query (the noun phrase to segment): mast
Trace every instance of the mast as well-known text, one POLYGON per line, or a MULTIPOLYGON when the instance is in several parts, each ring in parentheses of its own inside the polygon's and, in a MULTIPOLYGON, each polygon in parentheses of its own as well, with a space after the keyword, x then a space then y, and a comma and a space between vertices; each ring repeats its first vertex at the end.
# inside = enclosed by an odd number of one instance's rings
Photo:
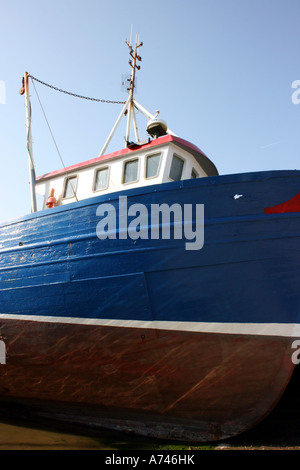
POLYGON ((20 93, 21 95, 25 94, 26 123, 27 135, 27 149, 29 169, 30 186, 31 194, 31 211, 32 213, 37 211, 36 197, 35 188, 35 181, 36 179, 35 174, 35 170, 33 158, 32 146, 31 123, 31 105, 29 95, 29 74, 25 71, 23 78, 22 89, 21 87, 20 93))
POLYGON ((136 51, 144 44, 136 42, 134 48, 126 39, 126 43, 130 50, 130 55, 133 60, 129 60, 129 64, 132 68, 131 76, 129 80, 129 86, 128 90, 129 94, 128 98, 111 131, 106 141, 99 154, 101 157, 105 152, 124 114, 127 115, 127 122, 125 139, 126 143, 126 146, 128 146, 130 133, 131 121, 133 121, 136 140, 138 142, 139 140, 137 124, 135 112, 135 102, 134 98, 135 82, 135 75, 136 69, 140 70, 140 66, 135 62, 142 60, 136 51))
MULTIPOLYGON (((136 62, 143 60, 138 54, 138 50, 143 44, 143 42, 136 41, 134 49, 131 44, 127 40, 125 41, 129 49, 132 60, 129 60, 129 64, 132 69, 128 89, 129 95, 109 135, 98 156, 98 157, 103 156, 105 152, 121 120, 124 115, 127 116, 127 122, 125 139, 127 148, 130 143, 129 141, 131 124, 132 121, 133 123, 136 141, 137 145, 139 142, 138 129, 137 125, 135 109, 139 110, 149 120, 156 120, 159 112, 158 110, 155 115, 152 114, 136 101, 134 97, 135 86, 136 70, 140 70, 140 66, 136 62)), ((166 133, 176 136, 176 134, 167 128, 166 133)))
POLYGON ((134 50, 130 44, 127 40, 126 43, 130 50, 130 55, 133 60, 129 60, 129 64, 132 68, 131 79, 130 77, 129 96, 128 113, 127 124, 126 135, 125 140, 126 138, 126 144, 128 144, 129 140, 131 122, 131 118, 133 120, 136 139, 136 141, 139 141, 134 105, 135 76, 136 69, 140 70, 140 67, 136 63, 137 60, 142 61, 141 57, 137 53, 138 48, 143 45, 142 41, 139 45, 136 41, 134 50))

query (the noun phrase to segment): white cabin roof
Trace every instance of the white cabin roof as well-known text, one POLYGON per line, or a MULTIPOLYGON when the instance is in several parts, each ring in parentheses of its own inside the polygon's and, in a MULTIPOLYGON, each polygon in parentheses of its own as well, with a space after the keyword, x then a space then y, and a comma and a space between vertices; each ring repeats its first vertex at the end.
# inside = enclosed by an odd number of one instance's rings
POLYGON ((36 180, 36 192, 43 197, 43 209, 65 204, 112 192, 155 184, 164 183, 177 180, 218 175, 216 167, 202 151, 191 143, 173 135, 165 135, 141 145, 133 144, 121 150, 111 153, 40 176, 36 180))

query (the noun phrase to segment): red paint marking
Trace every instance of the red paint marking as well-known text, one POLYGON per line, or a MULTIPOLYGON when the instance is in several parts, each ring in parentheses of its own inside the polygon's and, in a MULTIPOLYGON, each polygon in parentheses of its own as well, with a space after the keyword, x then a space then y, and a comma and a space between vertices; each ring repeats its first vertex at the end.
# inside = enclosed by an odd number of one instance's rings
POLYGON ((272 207, 265 208, 264 211, 265 214, 288 213, 295 212, 300 212, 300 191, 298 194, 291 199, 283 203, 276 205, 272 207))

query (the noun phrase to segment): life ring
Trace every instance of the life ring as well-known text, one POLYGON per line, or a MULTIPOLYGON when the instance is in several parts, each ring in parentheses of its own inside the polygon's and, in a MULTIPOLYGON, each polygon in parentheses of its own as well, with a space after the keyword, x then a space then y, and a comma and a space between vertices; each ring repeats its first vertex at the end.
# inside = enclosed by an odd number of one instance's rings
POLYGON ((47 199, 47 200, 46 204, 48 208, 52 208, 56 203, 57 201, 55 197, 54 198, 55 189, 51 189, 50 195, 47 199))

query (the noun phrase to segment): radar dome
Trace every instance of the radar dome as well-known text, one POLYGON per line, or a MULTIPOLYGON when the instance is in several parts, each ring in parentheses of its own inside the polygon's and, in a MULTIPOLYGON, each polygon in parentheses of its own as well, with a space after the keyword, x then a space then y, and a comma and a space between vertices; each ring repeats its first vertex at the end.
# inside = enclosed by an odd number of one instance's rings
POLYGON ((167 135, 167 130, 168 128, 166 123, 163 119, 156 117, 148 121, 147 127, 147 131, 152 137, 157 138, 163 135, 167 135))

